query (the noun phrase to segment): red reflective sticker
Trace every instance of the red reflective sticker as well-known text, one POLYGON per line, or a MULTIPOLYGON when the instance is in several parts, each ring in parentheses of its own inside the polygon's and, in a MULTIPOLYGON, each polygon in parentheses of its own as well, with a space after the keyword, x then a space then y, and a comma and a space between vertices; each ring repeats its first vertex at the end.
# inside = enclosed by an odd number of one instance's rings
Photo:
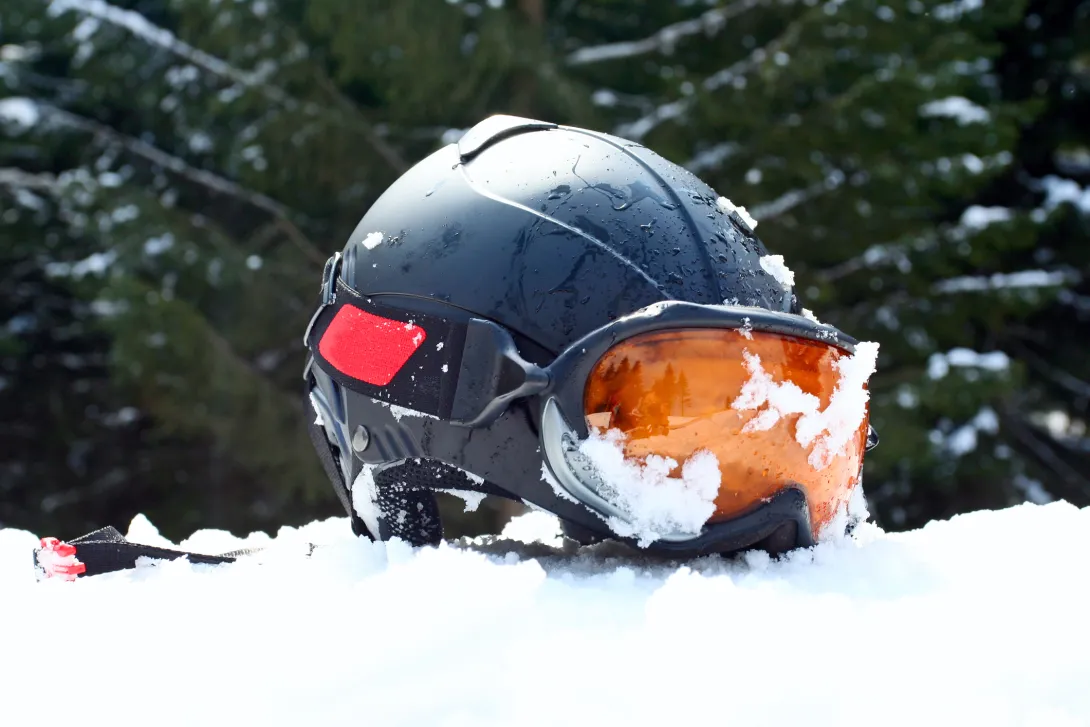
POLYGON ((345 305, 340 308, 323 335, 318 347, 322 357, 339 371, 352 378, 377 386, 386 386, 426 339, 426 331, 417 325, 376 316, 351 305, 345 305))

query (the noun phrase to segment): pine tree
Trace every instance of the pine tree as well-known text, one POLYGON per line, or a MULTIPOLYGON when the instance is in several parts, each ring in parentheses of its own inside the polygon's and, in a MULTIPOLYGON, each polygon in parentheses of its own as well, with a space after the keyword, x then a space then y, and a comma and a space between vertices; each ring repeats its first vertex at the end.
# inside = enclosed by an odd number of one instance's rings
POLYGON ((937 0, 725 0, 721 2, 380 0, 8 0, 0 5, 0 312, 0 402, 6 414, 0 451, 0 520, 67 533, 146 512, 172 536, 206 525, 246 531, 338 512, 302 428, 301 334, 311 313, 321 264, 342 243, 372 201, 408 166, 490 113, 507 112, 618 132, 686 165, 760 220, 759 235, 795 269, 804 306, 858 337, 883 344, 871 412, 884 441, 868 459, 866 488, 884 526, 907 527, 960 511, 1056 496, 1088 504, 1090 365, 1083 341, 1090 330, 1089 130, 1090 2, 937 0))

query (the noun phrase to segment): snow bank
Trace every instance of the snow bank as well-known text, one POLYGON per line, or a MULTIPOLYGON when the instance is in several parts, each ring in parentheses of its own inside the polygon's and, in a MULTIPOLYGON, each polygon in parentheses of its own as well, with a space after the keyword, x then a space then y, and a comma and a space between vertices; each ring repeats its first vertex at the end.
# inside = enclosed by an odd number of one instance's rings
POLYGON ((29 562, 35 536, 17 529, 0 531, 0 725, 429 725, 704 724, 757 725, 1070 725, 1090 722, 1090 630, 1086 629, 1090 511, 1056 503, 967 515, 899 535, 863 525, 855 539, 826 543, 777 561, 755 553, 731 562, 709 557, 683 565, 657 562, 614 546, 578 549, 558 537, 555 521, 537 512, 508 526, 509 537, 414 550, 400 543, 376 544, 354 539, 345 520, 333 520, 240 541, 218 531, 193 535, 191 547, 270 546, 266 553, 229 566, 196 566, 176 561, 69 583, 34 583, 29 562), (323 544, 307 558, 307 541, 323 544))

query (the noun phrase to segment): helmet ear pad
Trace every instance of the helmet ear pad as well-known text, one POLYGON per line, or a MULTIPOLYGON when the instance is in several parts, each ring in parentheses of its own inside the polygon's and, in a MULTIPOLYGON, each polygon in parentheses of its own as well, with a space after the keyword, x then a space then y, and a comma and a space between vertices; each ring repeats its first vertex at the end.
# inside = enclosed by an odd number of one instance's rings
POLYGON ((356 534, 384 541, 397 537, 415 547, 440 544, 444 534, 440 512, 435 492, 439 490, 460 490, 504 497, 511 497, 507 493, 484 481, 469 475, 458 468, 437 460, 413 458, 388 467, 374 467, 371 472, 374 485, 368 494, 354 489, 352 496, 354 506, 350 511, 353 529, 356 534), (372 533, 358 511, 369 506, 379 532, 372 533), (375 499, 369 502, 366 498, 372 495, 375 499))
MULTIPOLYGON (((443 536, 443 529, 437 499, 432 489, 438 484, 435 475, 430 472, 431 468, 413 461, 408 461, 401 464, 375 471, 373 475, 375 500, 372 504, 376 513, 380 532, 372 534, 382 541, 397 537, 415 547, 440 544, 443 536)), ((359 515, 353 510, 352 515, 353 530, 358 534, 372 535, 359 515)), ((352 493, 359 508, 358 499, 363 493, 352 493)))

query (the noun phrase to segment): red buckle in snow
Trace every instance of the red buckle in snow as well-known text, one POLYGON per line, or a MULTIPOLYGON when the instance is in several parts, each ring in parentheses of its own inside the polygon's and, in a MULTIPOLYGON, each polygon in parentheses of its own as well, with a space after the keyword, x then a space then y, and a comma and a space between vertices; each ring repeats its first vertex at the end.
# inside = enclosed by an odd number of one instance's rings
POLYGON ((41 538, 40 547, 36 552, 36 561, 45 578, 58 578, 65 581, 75 581, 77 576, 86 572, 86 565, 76 558, 76 547, 52 537, 41 538))

